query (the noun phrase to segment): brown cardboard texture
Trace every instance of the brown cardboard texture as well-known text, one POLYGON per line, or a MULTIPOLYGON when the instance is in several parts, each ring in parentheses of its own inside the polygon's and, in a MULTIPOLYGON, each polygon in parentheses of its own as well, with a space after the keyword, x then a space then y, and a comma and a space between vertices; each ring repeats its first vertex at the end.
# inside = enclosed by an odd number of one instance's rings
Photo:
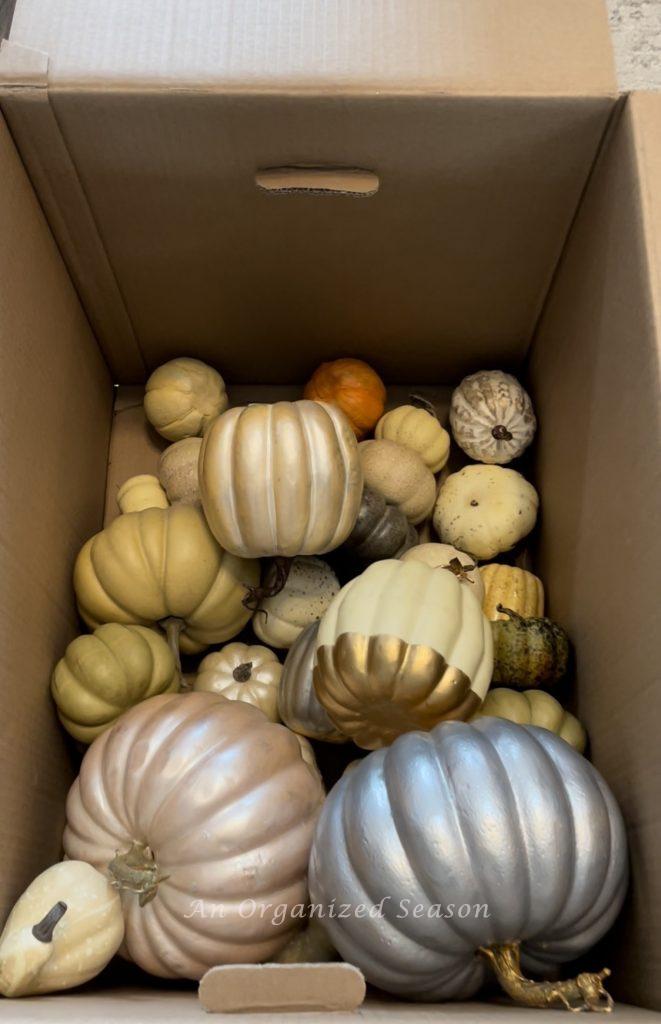
POLYGON ((352 1011, 362 1004, 365 996, 365 981, 359 969, 345 963, 310 964, 227 965, 211 968, 200 981, 199 995, 202 1006, 207 1012, 222 1013, 252 1012, 352 1011))
MULTIPOLYGON (((606 946, 587 957, 590 969, 610 965, 622 1024, 660 1020, 639 1007, 661 1009, 661 891, 659 887, 660 689, 658 682, 659 347, 661 326, 661 96, 635 95, 624 100, 603 136, 614 105, 603 14, 598 3, 486 2, 408 5, 410 25, 396 4, 365 3, 361 29, 350 32, 349 4, 194 2, 183 16, 180 5, 118 2, 109 13, 91 0, 19 0, 11 43, 2 51, 2 104, 18 149, 0 124, 0 450, 2 454, 2 726, 0 790, 0 892, 3 914, 34 874, 59 857, 64 798, 78 759, 56 722, 48 691, 51 668, 79 627, 70 573, 78 548, 114 508, 117 486, 132 473, 154 471, 163 443, 143 420, 141 390, 151 367, 182 352, 210 359, 228 379, 232 404, 300 395, 306 375, 325 357, 352 353, 374 361, 390 382, 390 401, 402 401, 412 380, 445 411, 450 388, 469 368, 511 366, 526 376, 541 423, 527 468, 541 491, 542 519, 535 565, 546 586, 549 613, 567 627, 576 646, 576 706, 589 731, 591 755, 618 797, 628 825, 632 868, 630 899, 606 946), (332 167, 331 183, 351 170, 378 176, 374 195, 263 189, 254 176, 280 168, 304 168, 303 182, 332 167), (295 17, 312 54, 287 45, 295 17), (231 45, 221 30, 232 20, 237 32, 231 45), (259 15, 273 32, 254 35, 259 15)), ((80 992, 1 1004, 3 1021, 185 1021, 203 1018, 195 987, 144 980, 122 964, 80 992)), ((559 1013, 483 1003, 430 1007, 370 996, 358 1012, 372 1024, 413 1021, 552 1023, 559 1013)), ((300 1019, 320 1023, 324 1015, 308 1009, 300 1019)), ((252 995, 238 984, 235 1004, 252 995)))

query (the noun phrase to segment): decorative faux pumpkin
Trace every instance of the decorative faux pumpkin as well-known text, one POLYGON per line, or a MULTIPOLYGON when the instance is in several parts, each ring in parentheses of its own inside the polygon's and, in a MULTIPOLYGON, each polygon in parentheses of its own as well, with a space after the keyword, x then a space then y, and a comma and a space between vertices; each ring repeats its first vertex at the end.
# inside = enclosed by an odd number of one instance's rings
POLYGON ((489 690, 481 707, 475 714, 474 719, 487 716, 502 718, 523 725, 532 725, 547 729, 558 735, 576 749, 579 753, 583 753, 587 740, 585 729, 576 717, 564 709, 556 699, 543 691, 532 689, 521 692, 502 687, 489 690))
POLYGON ((228 699, 244 701, 257 707, 273 722, 278 722, 278 693, 283 667, 274 652, 263 646, 235 642, 227 645, 219 651, 208 654, 200 663, 193 690, 220 694, 228 699))
POLYGON ((69 860, 53 865, 35 878, 14 906, 0 936, 0 994, 6 997, 30 996, 76 987, 96 976, 107 964, 118 950, 124 935, 124 924, 120 899, 106 877, 87 863, 69 860))
POLYGON ((137 511, 147 508, 167 508, 169 504, 167 494, 161 486, 157 477, 147 474, 143 474, 129 478, 119 489, 117 495, 117 502, 121 512, 126 513, 137 511))
POLYGON ((314 680, 315 692, 337 728, 367 750, 389 744, 398 734, 420 728, 428 728, 445 718, 468 719, 483 700, 492 676, 492 642, 488 620, 483 615, 479 600, 450 572, 439 571, 417 561, 384 560, 373 564, 342 588, 321 621, 318 634, 314 680))
POLYGON ((204 511, 212 531, 224 548, 240 556, 286 556, 321 554, 337 547, 347 538, 356 520, 362 493, 362 472, 355 438, 346 417, 332 406, 310 401, 298 401, 234 408, 217 419, 205 436, 200 458, 200 484, 204 511))
POLYGON ((474 460, 489 464, 505 464, 520 456, 532 440, 536 429, 536 420, 530 398, 516 378, 500 370, 478 372, 466 377, 454 391, 451 399, 450 422, 454 437, 459 446, 474 460))
POLYGON ((481 603, 484 596, 484 586, 480 572, 471 556, 459 550, 448 544, 432 543, 425 543, 413 547, 400 557, 405 561, 421 561, 433 568, 438 568, 448 570, 454 573, 460 581, 468 586, 481 603))
POLYGON ((338 579, 329 565, 320 558, 308 557, 297 557, 292 560, 285 584, 277 594, 262 600, 254 614, 252 623, 254 632, 263 642, 278 648, 289 648, 309 624, 319 620, 340 588, 338 579))
POLYGON ((338 408, 345 414, 356 436, 360 439, 372 430, 383 413, 386 395, 385 386, 374 370, 360 359, 344 358, 321 364, 305 387, 304 398, 327 403, 338 408))
POLYGON ((448 460, 450 449, 450 437, 439 421, 431 404, 426 402, 422 404, 400 406, 386 413, 379 421, 375 430, 375 438, 391 440, 415 451, 432 473, 437 473, 444 467, 448 460))
POLYGON ((479 560, 489 559, 510 549, 530 532, 535 525, 539 501, 535 488, 516 471, 498 466, 469 465, 449 476, 441 488, 434 508, 433 519, 434 527, 441 540, 469 553, 479 560))
POLYGON ((494 657, 493 682, 522 689, 554 684, 566 674, 570 646, 567 634, 561 627, 548 618, 538 617, 525 618, 502 605, 498 605, 496 610, 508 616, 506 620, 492 622, 494 657))
POLYGON ((299 963, 320 963, 337 960, 338 955, 328 938, 322 925, 316 917, 309 918, 304 929, 296 934, 282 951, 274 958, 274 962, 286 964, 299 963))
POLYGON ((84 743, 90 743, 125 711, 142 700, 163 692, 176 692, 180 685, 180 678, 173 654, 162 635, 144 626, 109 623, 100 626, 90 635, 79 636, 68 645, 64 656, 57 664, 52 675, 51 690, 63 727, 75 738, 84 743))
POLYGON ((178 636, 180 650, 190 653, 201 650, 210 644, 226 641, 236 635, 250 618, 251 610, 242 604, 249 590, 259 583, 259 566, 256 561, 240 559, 225 552, 213 538, 200 507, 178 503, 166 509, 148 509, 119 516, 102 531, 88 540, 79 553, 74 567, 74 585, 80 614, 91 629, 105 622, 134 623, 147 625, 162 624, 174 639, 178 636))
POLYGON ((381 493, 365 485, 363 492, 361 503, 355 525, 345 544, 361 560, 370 562, 387 558, 398 558, 417 542, 417 532, 400 509, 394 505, 387 504, 381 493))
POLYGON ((300 922, 292 918, 291 909, 307 899, 306 873, 313 830, 324 795, 318 773, 304 762, 298 738, 284 726, 273 724, 254 706, 209 693, 158 696, 131 709, 89 748, 68 798, 64 848, 68 856, 85 860, 108 874, 121 896, 127 931, 121 952, 149 973, 162 977, 200 978, 211 966, 226 963, 257 963, 273 957, 287 942, 300 922), (281 919, 271 912, 276 903, 291 911, 281 919), (255 899, 255 914, 240 913, 246 901, 255 899))
POLYGON ((393 441, 383 439, 364 441, 359 445, 359 449, 365 484, 380 493, 387 502, 398 507, 412 524, 418 524, 429 515, 433 507, 436 494, 436 486, 434 476, 416 452, 393 441))
POLYGON ((610 1001, 601 985, 604 975, 581 975, 572 981, 534 983, 517 974, 519 952, 527 969, 543 974, 587 951, 610 928, 621 907, 627 887, 627 847, 623 820, 613 795, 596 769, 570 746, 545 729, 521 726, 496 718, 483 718, 474 723, 443 723, 429 732, 404 735, 387 749, 373 753, 341 778, 328 796, 316 830, 310 864, 310 900, 327 911, 321 922, 343 959, 358 966, 372 985, 405 998, 430 1001, 471 998, 481 987, 491 966, 511 997, 531 1005, 601 1008, 610 1001), (383 899, 382 914, 328 914, 329 905, 378 905, 383 899))
POLYGON ((532 573, 520 568, 503 564, 495 563, 480 567, 479 571, 484 585, 483 609, 488 618, 493 621, 506 618, 506 614, 498 611, 497 607, 500 603, 525 617, 544 615, 544 589, 541 580, 532 573))
POLYGON ((308 625, 290 648, 285 661, 278 696, 278 706, 281 719, 292 730, 309 738, 334 743, 344 743, 349 739, 336 728, 316 696, 313 681, 313 671, 319 622, 315 622, 308 625))
POLYGON ((147 419, 161 435, 171 441, 177 441, 184 438, 202 435, 210 422, 227 408, 228 400, 223 379, 217 371, 203 362, 194 358, 182 357, 167 362, 154 371, 147 381, 144 400, 144 408, 147 419))
POLYGON ((166 493, 171 504, 178 501, 195 504, 201 500, 199 481, 198 465, 202 443, 202 439, 197 437, 189 437, 176 442, 164 450, 159 460, 158 475, 160 482, 166 493))

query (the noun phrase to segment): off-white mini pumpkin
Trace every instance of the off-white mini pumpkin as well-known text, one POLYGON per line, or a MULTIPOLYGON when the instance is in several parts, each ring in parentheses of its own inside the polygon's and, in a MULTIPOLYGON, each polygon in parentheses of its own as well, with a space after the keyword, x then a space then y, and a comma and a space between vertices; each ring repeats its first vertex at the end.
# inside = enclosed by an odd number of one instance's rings
POLYGON ((262 600, 253 617, 252 623, 255 634, 264 642, 278 648, 290 648, 297 638, 310 623, 319 620, 340 588, 338 579, 332 569, 321 558, 300 556, 293 559, 287 580, 282 590, 274 596, 262 600))
POLYGON ((201 500, 199 484, 198 464, 202 445, 202 439, 198 437, 189 437, 176 442, 164 450, 160 457, 158 471, 158 478, 171 503, 178 502, 193 504, 201 500))
POLYGON ((486 560, 510 549, 531 531, 535 524, 539 501, 535 488, 516 471, 498 466, 470 465, 449 476, 439 493, 433 513, 434 528, 443 542, 451 544, 481 560, 486 560))
POLYGON ((167 494, 161 486, 157 477, 149 474, 141 474, 129 478, 119 489, 117 495, 117 503, 122 513, 128 513, 143 510, 147 508, 167 508, 169 504, 167 494))
POLYGON ((202 435, 210 422, 227 408, 228 400, 223 379, 217 371, 200 360, 187 357, 172 359, 155 370, 147 381, 144 400, 145 413, 149 421, 161 435, 171 441, 202 435))
POLYGON ((433 543, 426 543, 412 547, 400 557, 402 561, 420 561, 434 568, 445 569, 454 573, 459 579, 467 585, 481 603, 484 598, 484 584, 479 570, 473 557, 449 544, 433 543))
POLYGON ((532 440, 536 429, 536 420, 530 397, 518 381, 511 375, 499 370, 479 372, 466 377, 454 391, 451 402, 450 423, 456 443, 473 459, 488 464, 505 464, 520 456, 532 440))
POLYGON ((257 707, 273 722, 279 721, 278 710, 278 693, 283 667, 273 651, 263 646, 234 642, 225 646, 219 651, 208 654, 200 663, 193 690, 217 693, 231 700, 239 700, 257 707))
POLYGON ((413 405, 404 405, 387 412, 378 422, 375 431, 375 438, 390 440, 409 448, 417 453, 433 474, 441 470, 448 460, 450 448, 450 436, 433 413, 425 408, 413 405))
POLYGON ((107 878, 88 863, 78 860, 68 860, 52 866, 35 878, 14 906, 0 936, 0 993, 7 997, 34 995, 68 989, 82 984, 94 977, 106 966, 118 949, 124 937, 124 922, 120 897, 107 878))
POLYGON ((365 484, 380 493, 388 503, 399 507, 410 522, 416 525, 426 518, 433 508, 436 491, 435 479, 431 470, 427 467, 418 453, 394 441, 386 439, 376 439, 360 442, 359 449, 365 484))

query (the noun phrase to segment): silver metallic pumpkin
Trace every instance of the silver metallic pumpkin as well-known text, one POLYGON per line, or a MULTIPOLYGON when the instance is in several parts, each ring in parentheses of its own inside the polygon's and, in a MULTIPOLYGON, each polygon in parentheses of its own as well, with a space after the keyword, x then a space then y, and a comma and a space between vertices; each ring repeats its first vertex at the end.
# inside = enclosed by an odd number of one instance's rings
POLYGON ((313 671, 319 620, 308 626, 299 636, 289 650, 285 661, 278 694, 278 708, 281 720, 293 731, 310 738, 333 743, 345 743, 349 738, 337 729, 316 696, 313 683, 313 671))
MULTIPOLYGON (((369 982, 393 994, 421 1000, 466 999, 484 983, 490 953, 521 951, 524 966, 540 974, 585 952, 607 931, 621 908, 627 884, 628 866, 624 825, 616 801, 595 767, 551 731, 486 717, 474 724, 443 722, 430 731, 404 734, 389 747, 372 753, 341 779, 328 796, 318 822, 311 855, 309 881, 312 902, 340 956, 359 967, 369 982)), ((530 982, 533 998, 548 999, 548 990, 578 989, 585 977, 599 987, 603 972, 541 988, 530 982)))

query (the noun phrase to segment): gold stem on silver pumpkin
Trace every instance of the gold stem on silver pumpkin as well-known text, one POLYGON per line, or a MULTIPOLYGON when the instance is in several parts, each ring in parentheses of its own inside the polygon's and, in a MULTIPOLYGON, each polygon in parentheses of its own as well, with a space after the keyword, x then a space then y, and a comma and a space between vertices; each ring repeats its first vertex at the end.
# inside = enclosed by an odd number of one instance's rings
POLYGON ((611 973, 608 967, 597 973, 584 972, 571 979, 560 981, 534 981, 525 977, 520 965, 520 942, 514 942, 480 947, 477 952, 487 960, 503 990, 516 1002, 529 1007, 540 1008, 562 1007, 573 1012, 587 1011, 611 1012, 614 1001, 601 982, 611 973))

